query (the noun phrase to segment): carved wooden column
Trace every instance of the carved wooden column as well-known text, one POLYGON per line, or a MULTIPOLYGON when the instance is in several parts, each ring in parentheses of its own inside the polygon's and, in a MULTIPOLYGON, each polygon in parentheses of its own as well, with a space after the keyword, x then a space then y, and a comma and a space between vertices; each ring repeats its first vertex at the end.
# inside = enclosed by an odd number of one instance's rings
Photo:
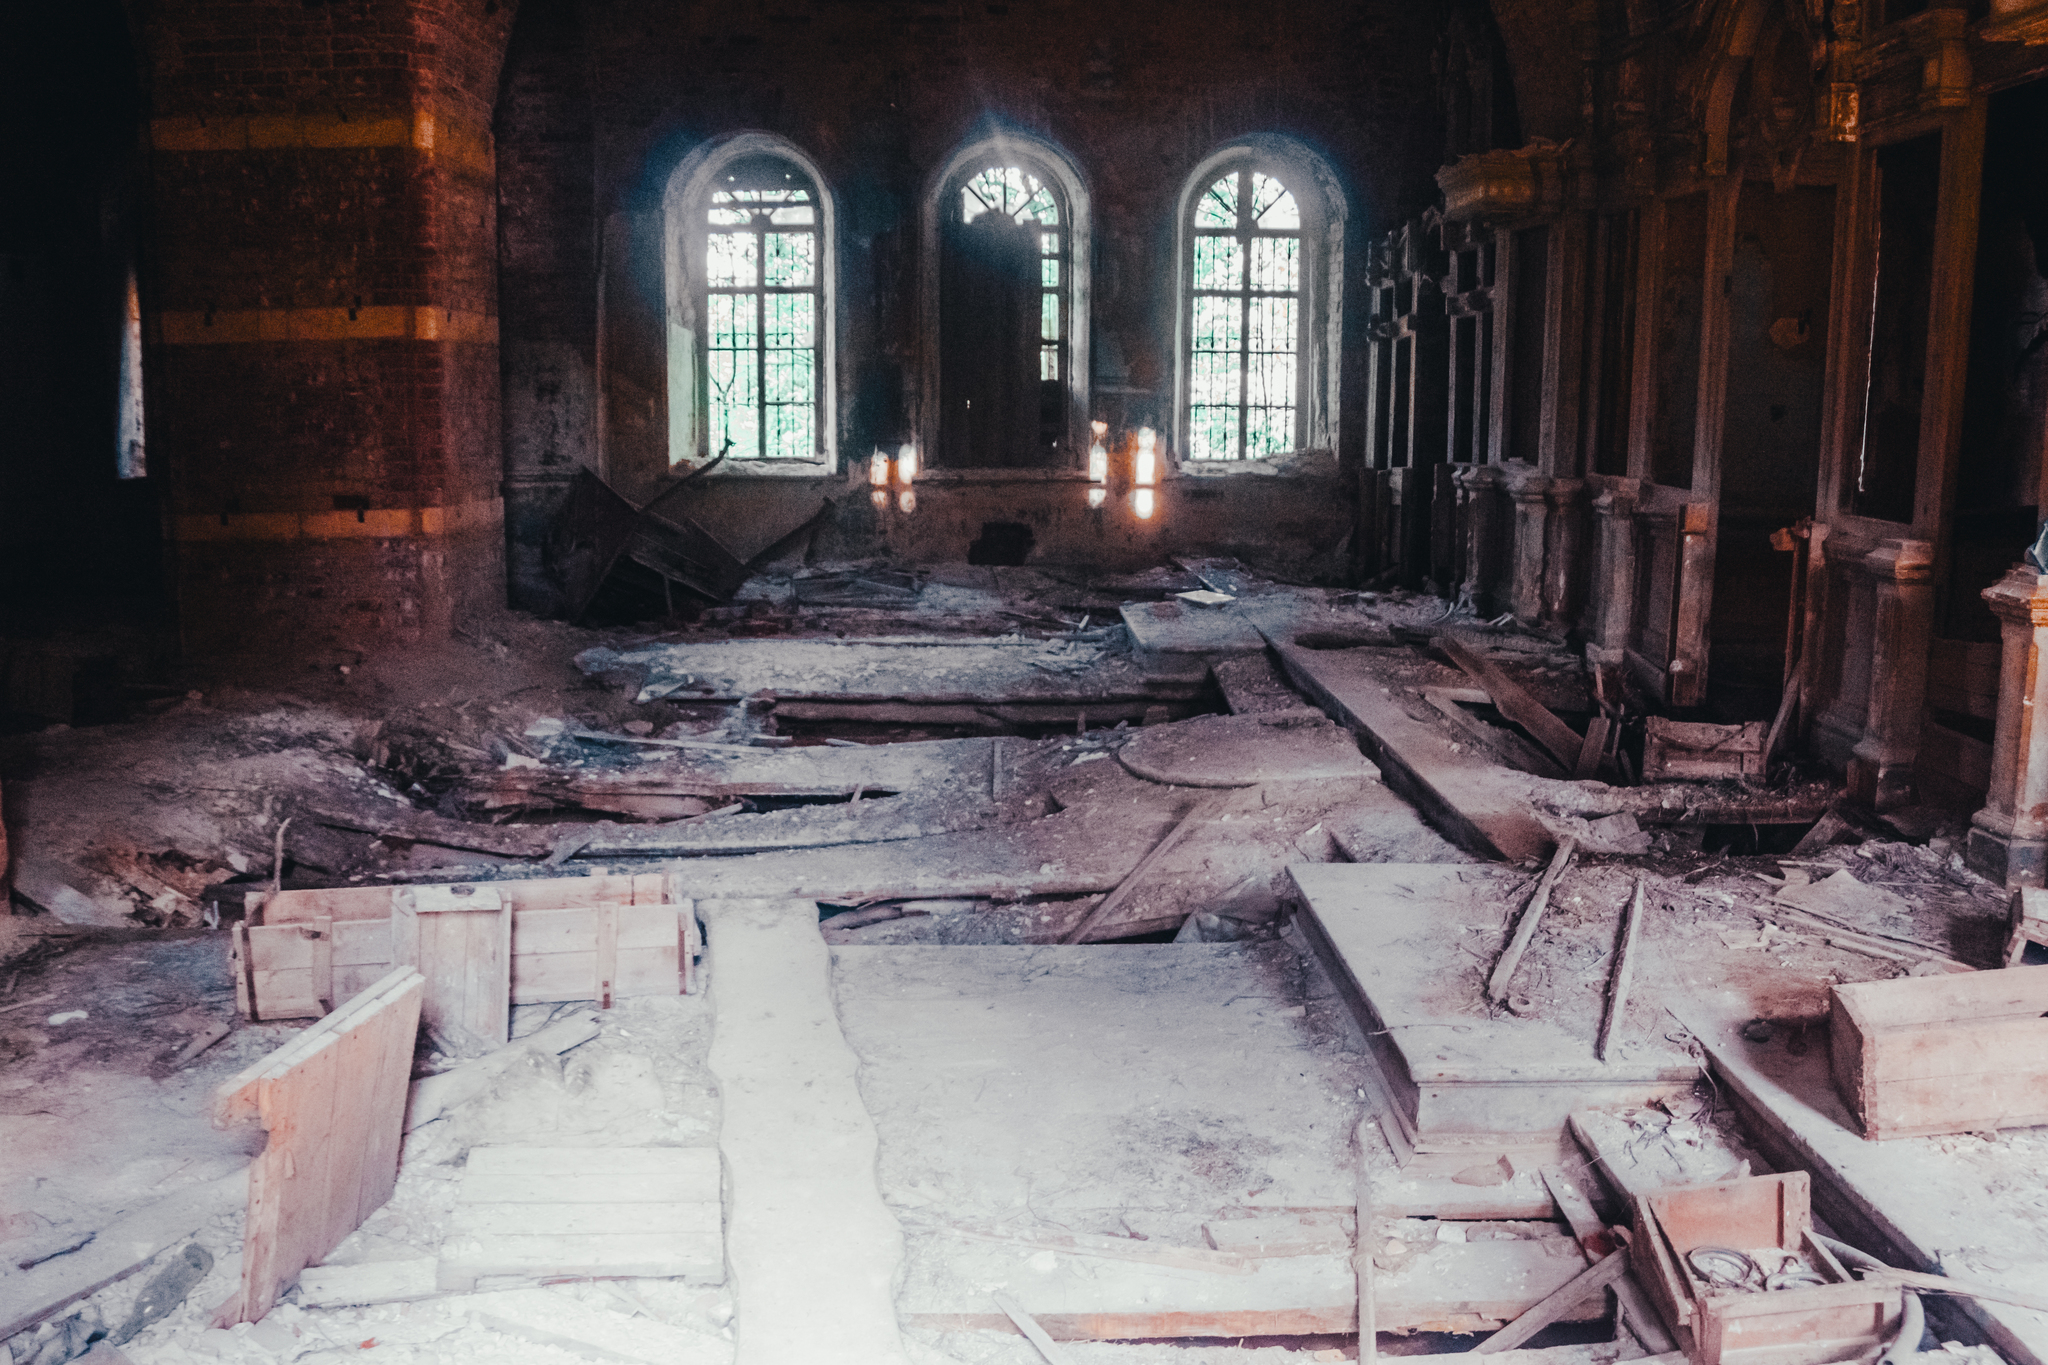
POLYGON ((2048 875, 2048 725, 2039 724, 2048 705, 2048 672, 2041 667, 2048 638, 2048 578, 2021 564, 1981 595, 2001 621, 2002 648, 1998 706, 1986 804, 1973 818, 1966 848, 1967 863, 1981 874, 2014 885, 2042 886, 2048 875))
MULTIPOLYGON (((1863 736, 1853 750, 1848 774, 1851 793, 1883 811, 1912 803, 1913 764, 1921 736, 1927 661, 1933 625, 1932 543, 1918 540, 1886 540, 1864 558, 1863 567, 1873 583, 1872 633, 1869 640, 1870 674, 1869 695, 1863 736)), ((1859 643, 1852 638, 1848 648, 1856 650, 1859 643)))
POLYGON ((1585 542, 1585 480, 1576 478, 1553 478, 1544 492, 1549 505, 1547 524, 1540 624, 1563 632, 1577 624, 1578 593, 1585 542))
POLYGON ((1491 617, 1503 609, 1495 595, 1501 572, 1502 543, 1508 531, 1502 488, 1504 480, 1500 465, 1478 465, 1457 468, 1455 478, 1459 492, 1458 501, 1465 551, 1464 577, 1459 594, 1481 618, 1491 617))
POLYGON ((1597 557, 1590 597, 1597 615, 1592 623, 1590 647, 1606 662, 1619 662, 1632 626, 1638 569, 1635 513, 1641 485, 1636 479, 1609 478, 1592 500, 1597 540, 1597 557))
POLYGON ((1503 592, 1508 607, 1523 626, 1535 625, 1542 613, 1545 557, 1547 547, 1549 506, 1546 495, 1549 479, 1533 465, 1517 461, 1502 466, 1502 480, 1513 507, 1511 571, 1503 592))

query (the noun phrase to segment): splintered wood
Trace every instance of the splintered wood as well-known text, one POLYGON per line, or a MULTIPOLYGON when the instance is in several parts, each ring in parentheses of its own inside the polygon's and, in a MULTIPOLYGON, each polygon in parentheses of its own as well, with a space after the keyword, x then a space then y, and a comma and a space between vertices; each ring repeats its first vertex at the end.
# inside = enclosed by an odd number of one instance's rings
POLYGON ((217 1310, 216 1326, 261 1319, 304 1267, 318 1262, 389 1198, 396 1181, 404 1108, 425 983, 419 972, 404 966, 389 974, 265 1059, 223 1084, 215 1094, 215 1123, 222 1127, 254 1117, 270 1134, 269 1144, 250 1168, 241 1289, 217 1310))
POLYGON ((437 1279, 443 1291, 468 1291, 483 1277, 649 1276, 720 1282, 724 1272, 719 1156, 716 1149, 660 1147, 602 1148, 477 1147, 469 1153, 449 1238, 443 1247, 437 1279))

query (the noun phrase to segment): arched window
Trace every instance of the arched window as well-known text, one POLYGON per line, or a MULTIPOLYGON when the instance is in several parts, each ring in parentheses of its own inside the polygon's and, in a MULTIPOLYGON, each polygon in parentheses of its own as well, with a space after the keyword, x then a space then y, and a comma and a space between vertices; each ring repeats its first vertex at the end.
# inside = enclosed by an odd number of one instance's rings
POLYGON ((1334 356, 1337 352, 1343 203, 1328 172, 1305 152, 1290 146, 1253 145, 1227 149, 1205 160, 1184 190, 1181 215, 1182 277, 1178 448, 1186 461, 1202 462, 1254 460, 1332 442, 1336 404, 1334 356))
POLYGON ((1086 217, 1081 183, 1062 157, 1026 138, 1004 135, 961 150, 936 179, 926 207, 927 324, 935 335, 926 381, 938 400, 921 425, 938 467, 1044 467, 1072 463, 1073 431, 1086 403, 1086 217))
POLYGON ((821 461, 833 455, 831 360, 832 227, 830 202, 814 166, 778 139, 746 133, 699 153, 678 169, 667 196, 670 432, 670 465, 725 456, 732 461, 821 461))

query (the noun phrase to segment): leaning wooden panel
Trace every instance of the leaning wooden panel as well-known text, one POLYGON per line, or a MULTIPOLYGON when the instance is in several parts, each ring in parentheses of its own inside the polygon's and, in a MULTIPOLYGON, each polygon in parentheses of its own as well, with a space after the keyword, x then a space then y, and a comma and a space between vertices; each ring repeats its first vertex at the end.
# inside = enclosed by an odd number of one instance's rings
POLYGON ((218 1089, 215 1099, 215 1123, 220 1126, 255 1117, 270 1134, 264 1153, 251 1164, 241 1289, 217 1310, 216 1325, 261 1319, 305 1266, 317 1263, 389 1197, 395 1183, 404 1105, 425 983, 417 971, 401 967, 218 1089))
POLYGON ((1832 991, 1830 1035, 1833 1080, 1865 1137, 1875 1140, 2048 1124, 2048 973, 2048 965, 1837 986, 1832 991))

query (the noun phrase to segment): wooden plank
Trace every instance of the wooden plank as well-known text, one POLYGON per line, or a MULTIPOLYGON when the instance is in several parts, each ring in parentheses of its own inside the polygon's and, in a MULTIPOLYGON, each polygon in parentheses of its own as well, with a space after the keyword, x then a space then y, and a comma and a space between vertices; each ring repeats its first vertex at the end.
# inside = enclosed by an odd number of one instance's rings
MULTIPOLYGON (((636 889, 642 879, 662 876, 654 873, 507 879, 489 882, 488 886, 516 910, 588 907, 605 901, 638 903, 636 889)), ((417 887, 353 887, 281 891, 265 901, 264 925, 308 922, 324 916, 338 920, 378 920, 390 916, 394 891, 426 889, 427 883, 417 887)), ((460 883, 432 884, 451 887, 460 883)))
POLYGON ((422 1022, 430 1037, 451 1055, 479 1055, 501 1045, 508 1039, 511 984, 510 909, 493 888, 427 886, 397 890, 392 896, 392 933, 395 963, 416 968, 426 980, 422 1022))
POLYGON ((1378 1249, 1372 1194, 1372 1174, 1367 1154, 1372 1151, 1371 1136, 1377 1125, 1370 1117, 1361 1119, 1354 1135, 1354 1147, 1358 1160, 1355 1176, 1355 1245, 1351 1254, 1358 1306, 1358 1358, 1362 1365, 1374 1365, 1377 1359, 1377 1303, 1375 1254, 1378 1249))
POLYGON ((415 970, 401 967, 269 1056, 228 1081, 216 1093, 216 1121, 225 1123, 253 1112, 270 1134, 269 1145, 251 1166, 241 1288, 215 1313, 217 1326, 261 1319, 304 1267, 318 1262, 358 1225, 365 1213, 386 1201, 396 1178, 397 1140, 403 1124, 404 1085, 409 1073, 426 982, 415 970))
POLYGON ((80 1250, 43 1261, 27 1271, 0 1276, 0 1342, 33 1327, 87 1297, 149 1265, 159 1253, 205 1228, 213 1219, 248 1202, 248 1171, 238 1170, 220 1179, 186 1187, 106 1225, 80 1250))
MULTIPOLYGON (((1317 1212, 1210 1221, 1203 1226, 1204 1235, 1213 1249, 1247 1258, 1346 1253, 1352 1249, 1353 1238, 1344 1218, 1335 1214, 1317 1212)), ((1377 1131, 1368 1129, 1369 1140, 1377 1131)))
POLYGON ((404 1130, 410 1132, 488 1090, 502 1074, 522 1064, 538 1062, 570 1050, 602 1032, 596 1014, 577 1013, 561 1019, 485 1057, 426 1078, 411 1087, 404 1130))
POLYGON ((334 952, 334 920, 324 917, 314 921, 310 945, 310 993, 323 1015, 332 1011, 336 1002, 333 962, 334 952))
POLYGON ((520 1145, 516 1146, 481 1146, 470 1149, 464 1176, 491 1175, 530 1175, 557 1176, 583 1174, 597 1168, 610 1175, 679 1175, 703 1182, 704 1197, 718 1199, 720 1168, 716 1147, 556 1147, 520 1145))
POLYGON ((1596 1045, 1596 1058, 1606 1060, 1614 1036, 1626 1014, 1634 967, 1634 953, 1639 931, 1645 894, 1645 880, 1639 875, 1636 880, 1631 900, 1626 912, 1606 1000, 1605 1012, 1596 1045))
MULTIPOLYGON (((1467 1242, 1425 1242, 1397 1264, 1379 1271, 1376 1278, 1377 1327, 1380 1332, 1433 1331, 1488 1332, 1506 1324, 1576 1277, 1585 1267, 1577 1242, 1567 1236, 1538 1239, 1467 1242)), ((1588 1304, 1576 1299, 1564 1312, 1569 1320, 1596 1320, 1606 1314, 1604 1300, 1588 1304)))
POLYGON ((1013 1299, 1003 1293, 995 1293, 991 1296, 1005 1314, 1041 1355, 1049 1365, 1072 1365, 1072 1357, 1059 1348, 1042 1326, 1013 1299))
MULTIPOLYGON (((1541 1178, 1573 1232, 1589 1264, 1617 1248, 1617 1242, 1593 1206, 1591 1199, 1563 1166, 1545 1166, 1540 1169, 1541 1178)), ((1612 1287, 1621 1310, 1623 1323, 1653 1355, 1674 1350, 1676 1345, 1632 1273, 1613 1282, 1612 1287)))
POLYGON ((450 1224, 453 1233, 466 1236, 643 1234, 677 1232, 719 1232, 722 1224, 721 1206, 715 1200, 691 1202, 557 1203, 463 1203, 456 1207, 450 1224))
POLYGON ((955 1222, 939 1230, 948 1236, 1055 1252, 1073 1256, 1177 1267, 1216 1274, 1249 1275, 1255 1271, 1251 1260, 1235 1253, 1211 1248, 1186 1247, 1129 1238, 1071 1232, 1047 1227, 1008 1228, 995 1225, 955 1222))
POLYGON ((1447 634, 1438 636, 1432 643, 1485 689, 1500 712, 1529 733, 1567 773, 1576 770, 1586 741, 1498 666, 1453 636, 1447 634))
POLYGON ((596 907, 596 945, 594 951, 594 997, 601 1009, 610 1009, 618 967, 618 905, 607 903, 596 907))
POLYGON ((639 1200, 654 1202, 689 1202, 703 1199, 705 1183, 701 1176, 688 1171, 626 1174, 600 1170, 542 1175, 465 1174, 458 1198, 461 1203, 624 1203, 639 1200))
POLYGON ((1144 883, 1148 873, 1225 802, 1228 794, 1219 792, 1203 796, 1191 806, 1172 829, 1158 842, 1117 886, 1062 937, 1061 943, 1072 944, 1088 941, 1088 936, 1100 926, 1116 923, 1116 912, 1144 883))
POLYGON ((436 1258, 426 1257, 342 1266, 309 1267, 301 1273, 298 1283, 298 1301, 302 1307, 348 1307, 397 1302, 415 1302, 438 1296, 441 1292, 436 1281, 436 1258))
POLYGON ((1628 1268, 1628 1252, 1619 1249, 1610 1253, 1524 1312, 1508 1325, 1475 1347, 1472 1354, 1493 1354, 1515 1349, 1546 1327, 1561 1320, 1565 1314, 1625 1274, 1628 1268))
POLYGON ((1589 723, 1588 729, 1572 771, 1573 779, 1581 781, 1597 779, 1602 763, 1606 756, 1606 749, 1612 722, 1606 715, 1595 716, 1589 723))
POLYGON ((445 1243, 436 1278, 444 1291, 466 1291, 484 1276, 510 1276, 529 1278, 616 1276, 673 1277, 714 1284, 724 1277, 723 1238, 715 1232, 615 1233, 572 1235, 498 1235, 475 1237, 458 1234, 445 1243))
POLYGON ((1487 982, 1487 998, 1497 1002, 1503 998, 1510 980, 1543 917, 1554 886, 1570 861, 1577 846, 1575 838, 1567 836, 1560 842, 1521 917, 1508 944, 1487 982))

